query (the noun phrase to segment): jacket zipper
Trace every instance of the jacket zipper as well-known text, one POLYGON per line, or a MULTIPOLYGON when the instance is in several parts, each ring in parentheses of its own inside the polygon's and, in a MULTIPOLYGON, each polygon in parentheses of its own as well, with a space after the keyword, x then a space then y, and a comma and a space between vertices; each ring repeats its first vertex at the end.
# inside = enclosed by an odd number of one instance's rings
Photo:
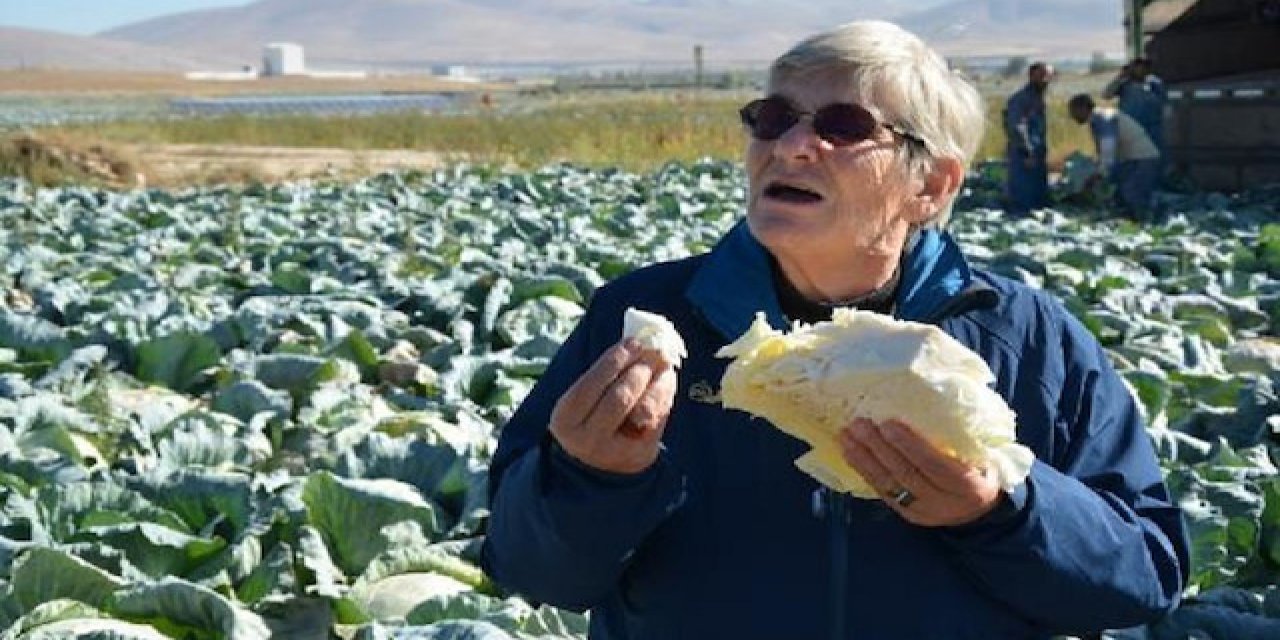
MULTIPOLYGON (((834 492, 821 485, 813 492, 811 509, 814 516, 827 521, 829 564, 829 584, 830 640, 848 640, 848 582, 851 512, 851 498, 848 494, 834 492)), ((935 325, 948 317, 973 309, 993 304, 992 291, 984 285, 973 283, 968 287, 949 300, 923 321, 935 325)), ((888 315, 899 318, 896 302, 888 315)))
MULTIPOLYGON (((926 317, 917 321, 929 324, 939 324, 944 320, 950 317, 962 314, 970 310, 996 305, 995 292, 985 285, 974 282, 946 302, 926 317)), ((894 317, 901 319, 895 312, 894 317)))
POLYGON ((812 507, 813 515, 826 521, 828 533, 829 577, 829 618, 830 640, 847 640, 848 570, 850 507, 848 495, 834 492, 825 487, 820 487, 814 491, 812 507))

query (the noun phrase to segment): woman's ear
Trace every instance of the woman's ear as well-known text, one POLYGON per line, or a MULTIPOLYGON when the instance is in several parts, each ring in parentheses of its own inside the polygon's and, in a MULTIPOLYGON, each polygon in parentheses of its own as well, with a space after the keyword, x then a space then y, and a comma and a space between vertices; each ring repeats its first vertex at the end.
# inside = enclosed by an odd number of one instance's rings
POLYGON ((926 222, 936 216, 945 203, 949 203, 964 181, 964 166, 960 161, 952 158, 934 159, 922 178, 916 182, 920 189, 911 198, 911 222, 919 224, 926 222))

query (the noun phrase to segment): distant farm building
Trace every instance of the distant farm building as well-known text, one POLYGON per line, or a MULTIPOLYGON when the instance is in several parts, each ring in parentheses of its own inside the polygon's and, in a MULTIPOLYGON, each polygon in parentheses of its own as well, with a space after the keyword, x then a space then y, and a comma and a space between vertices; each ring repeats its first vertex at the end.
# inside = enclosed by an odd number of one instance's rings
POLYGON ((244 81, 267 77, 302 76, 314 79, 335 80, 359 80, 368 78, 368 72, 361 70, 313 70, 307 68, 303 46, 292 43, 271 43, 264 46, 261 72, 246 64, 240 71, 195 71, 184 74, 188 79, 197 80, 244 81))
POLYGON ((253 80, 259 77, 259 72, 250 65, 244 65, 240 71, 193 71, 185 73, 185 77, 191 80, 214 81, 244 81, 253 80))
POLYGON ((270 43, 265 46, 263 56, 263 76, 270 76, 306 75, 307 74, 303 47, 293 43, 270 43))
POLYGON ((432 75, 450 80, 461 81, 473 81, 476 79, 469 75, 467 67, 460 65, 437 65, 432 67, 432 75))

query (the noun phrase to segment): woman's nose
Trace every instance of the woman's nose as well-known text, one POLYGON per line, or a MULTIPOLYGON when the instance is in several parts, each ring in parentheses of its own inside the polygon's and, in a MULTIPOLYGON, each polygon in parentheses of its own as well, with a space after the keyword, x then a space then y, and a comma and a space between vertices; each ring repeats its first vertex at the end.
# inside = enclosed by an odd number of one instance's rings
POLYGON ((817 157, 818 149, 824 142, 813 129, 811 116, 803 115, 774 142, 774 154, 781 158, 797 160, 811 160, 817 157))

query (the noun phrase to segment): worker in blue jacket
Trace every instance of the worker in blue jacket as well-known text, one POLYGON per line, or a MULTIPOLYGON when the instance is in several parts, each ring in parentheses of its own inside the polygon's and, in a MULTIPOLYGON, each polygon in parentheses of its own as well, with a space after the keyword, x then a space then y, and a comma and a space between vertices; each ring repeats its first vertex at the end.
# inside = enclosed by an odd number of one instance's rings
POLYGON ((1015 216, 1026 215, 1030 210, 1048 206, 1047 133, 1047 121, 1045 95, 1053 78, 1053 67, 1037 61, 1028 67, 1028 83, 1008 98, 1003 113, 1003 122, 1007 142, 1006 151, 1007 174, 1006 211, 1015 216))
POLYGON ((1151 61, 1144 57, 1137 57, 1124 66, 1119 74, 1103 88, 1102 97, 1116 100, 1119 111, 1134 119, 1143 129, 1156 147, 1161 158, 1167 155, 1164 132, 1164 112, 1168 99, 1166 87, 1162 80, 1151 72, 1151 61))
POLYGON ((491 518, 483 554, 485 568, 498 583, 536 601, 590 612, 590 637, 597 640, 759 639, 1021 639, 1133 626, 1158 618, 1176 604, 1188 572, 1187 544, 1179 509, 1172 503, 1134 401, 1091 334, 1047 294, 970 267, 944 226, 982 132, 983 104, 976 90, 915 36, 887 22, 852 22, 799 43, 771 66, 767 95, 740 110, 748 136, 746 216, 706 255, 644 267, 597 290, 582 320, 502 433, 491 468, 491 518), (946 456, 917 435, 910 425, 853 422, 839 437, 846 462, 875 487, 882 499, 864 500, 826 490, 792 463, 808 446, 765 422, 720 406, 716 393, 727 363, 713 354, 746 331, 758 311, 776 327, 828 318, 835 307, 854 307, 937 325, 981 356, 995 373, 995 388, 1017 414, 1018 439, 1038 457, 1026 481, 1005 492, 992 475, 946 456), (688 345, 688 357, 678 370, 658 354, 621 337, 623 312, 630 306, 667 316, 688 345))

